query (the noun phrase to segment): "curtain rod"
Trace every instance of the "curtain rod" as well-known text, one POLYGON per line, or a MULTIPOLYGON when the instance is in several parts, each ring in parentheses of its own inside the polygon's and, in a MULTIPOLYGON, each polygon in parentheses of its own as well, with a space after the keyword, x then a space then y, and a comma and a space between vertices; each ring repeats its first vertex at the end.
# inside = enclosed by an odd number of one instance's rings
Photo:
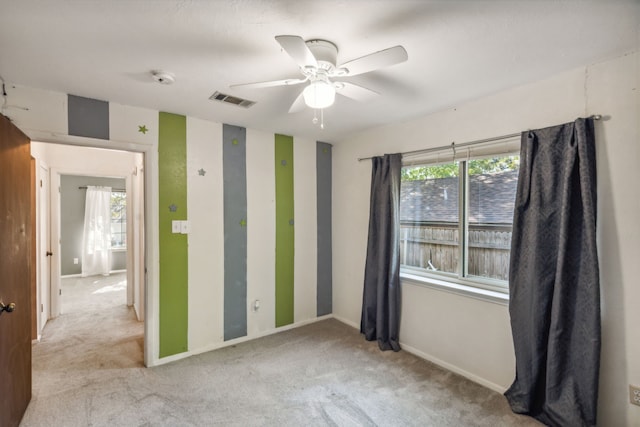
MULTIPOLYGON (((453 141, 450 145, 446 145, 424 149, 409 151, 400 153, 403 155, 422 154, 426 154, 426 153, 444 150, 450 148, 452 149, 485 143, 493 142, 516 137, 521 135, 522 131, 517 133, 504 135, 483 139, 466 142, 457 144, 453 141)), ((602 115, 597 114, 587 117, 594 120, 602 120, 602 115)), ((367 160, 371 159, 376 156, 371 156, 356 159, 359 161, 367 160)))
MULTIPOLYGON (((126 192, 126 190, 125 189, 113 188, 110 190, 113 192, 126 192)), ((87 189, 87 186, 79 186, 78 189, 87 189)))

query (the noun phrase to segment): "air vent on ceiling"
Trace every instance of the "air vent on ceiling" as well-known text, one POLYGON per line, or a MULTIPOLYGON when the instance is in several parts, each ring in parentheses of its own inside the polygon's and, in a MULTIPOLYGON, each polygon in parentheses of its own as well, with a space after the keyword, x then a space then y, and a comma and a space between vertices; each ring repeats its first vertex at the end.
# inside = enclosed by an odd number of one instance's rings
POLYGON ((247 108, 253 106, 256 102, 224 94, 217 91, 208 99, 216 101, 219 101, 247 108))

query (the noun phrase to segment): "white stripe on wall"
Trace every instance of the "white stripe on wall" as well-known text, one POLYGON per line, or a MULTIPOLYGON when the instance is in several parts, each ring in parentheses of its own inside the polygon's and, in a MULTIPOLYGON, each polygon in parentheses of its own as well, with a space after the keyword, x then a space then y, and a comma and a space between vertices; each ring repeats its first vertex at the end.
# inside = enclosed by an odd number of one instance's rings
POLYGON ((294 202, 295 236, 294 283, 294 322, 299 322, 317 317, 317 221, 316 150, 317 152, 316 141, 302 138, 294 138, 294 202))
POLYGON ((222 162, 222 124, 191 118, 187 118, 187 178, 188 210, 190 229, 188 240, 188 270, 189 280, 188 333, 189 351, 195 351, 223 340, 224 262, 223 197, 222 162), (203 177, 198 172, 201 168, 206 172, 203 177))
POLYGON ((247 129, 246 156, 247 191, 247 332, 249 337, 275 328, 275 164, 274 159, 275 153, 274 134, 247 129), (252 310, 255 300, 260 300, 260 308, 256 311, 252 310))

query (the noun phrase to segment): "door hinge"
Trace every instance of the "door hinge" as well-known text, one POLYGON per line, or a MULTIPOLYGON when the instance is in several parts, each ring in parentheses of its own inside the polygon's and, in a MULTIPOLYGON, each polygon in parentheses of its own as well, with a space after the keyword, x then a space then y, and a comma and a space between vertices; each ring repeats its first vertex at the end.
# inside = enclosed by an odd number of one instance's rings
POLYGON ((62 289, 59 289, 59 295, 62 295, 62 289))
POLYGON ((41 312, 44 312, 44 307, 42 303, 41 306, 41 312))
POLYGON ((43 187, 43 180, 40 180, 40 187, 43 187))

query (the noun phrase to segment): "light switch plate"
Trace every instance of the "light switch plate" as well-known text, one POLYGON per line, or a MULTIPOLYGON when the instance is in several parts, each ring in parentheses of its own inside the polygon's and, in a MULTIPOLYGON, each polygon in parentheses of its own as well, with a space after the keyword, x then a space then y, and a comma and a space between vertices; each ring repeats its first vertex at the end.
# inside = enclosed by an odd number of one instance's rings
POLYGON ((640 406, 640 387, 632 385, 629 385, 630 399, 630 403, 636 405, 640 406))
POLYGON ((181 234, 188 234, 190 231, 190 226, 188 221, 181 221, 181 228, 180 230, 181 234))
POLYGON ((172 233, 175 234, 180 234, 181 232, 181 222, 183 221, 173 220, 172 223, 172 233))

